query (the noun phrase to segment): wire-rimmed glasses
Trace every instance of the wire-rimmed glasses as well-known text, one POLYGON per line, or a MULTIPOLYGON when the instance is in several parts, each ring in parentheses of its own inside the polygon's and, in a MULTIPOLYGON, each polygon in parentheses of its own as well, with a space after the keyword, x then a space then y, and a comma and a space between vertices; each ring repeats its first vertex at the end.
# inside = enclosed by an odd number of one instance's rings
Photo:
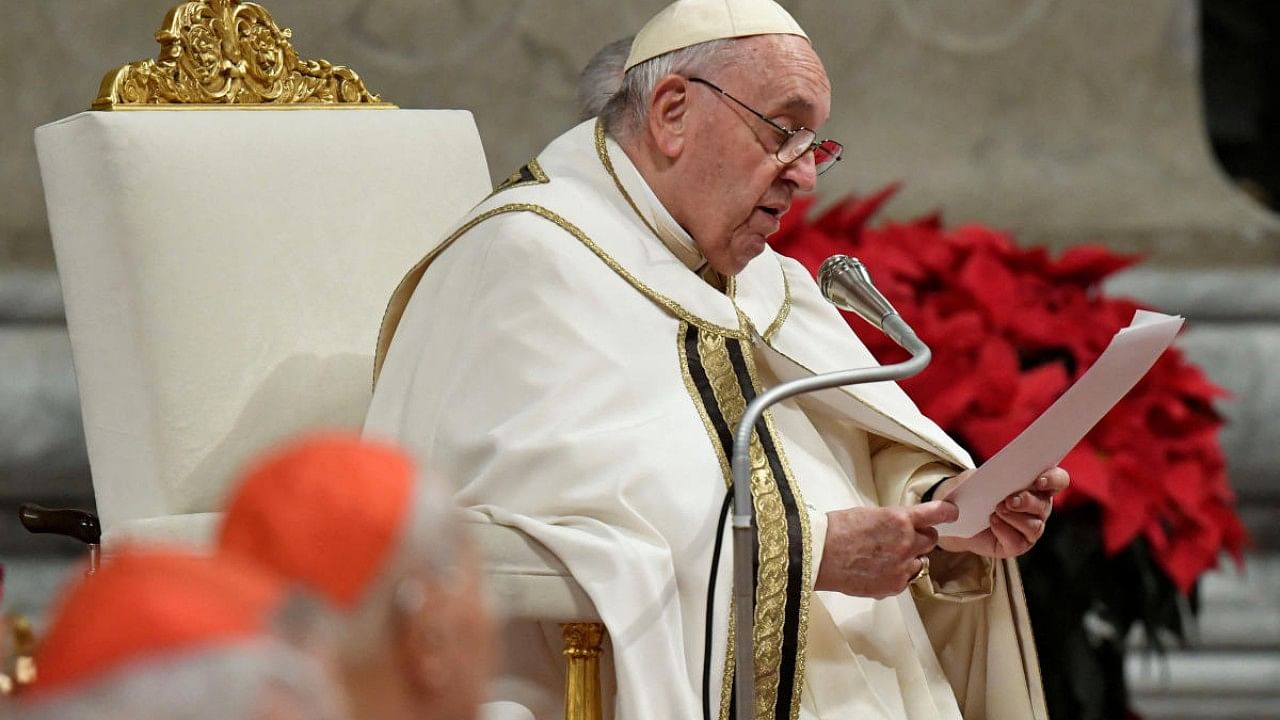
POLYGON ((813 130, 803 127, 792 129, 784 127, 725 91, 710 81, 697 77, 690 77, 689 80, 706 86, 724 96, 764 122, 784 136, 784 140, 775 153, 776 159, 784 165, 788 165, 796 161, 809 151, 813 151, 817 175, 821 175, 840 160, 843 152, 842 143, 829 139, 818 140, 816 134, 813 130))

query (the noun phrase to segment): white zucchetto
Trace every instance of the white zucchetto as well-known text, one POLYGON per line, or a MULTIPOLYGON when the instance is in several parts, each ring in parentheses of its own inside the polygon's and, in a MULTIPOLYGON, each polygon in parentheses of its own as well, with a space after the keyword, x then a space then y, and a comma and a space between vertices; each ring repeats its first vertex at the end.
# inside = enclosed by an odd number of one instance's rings
POLYGON ((808 39, 807 35, 790 14, 773 0, 677 0, 657 14, 637 33, 624 69, 628 70, 636 65, 664 54, 708 41, 766 34, 783 34, 796 35, 808 39))

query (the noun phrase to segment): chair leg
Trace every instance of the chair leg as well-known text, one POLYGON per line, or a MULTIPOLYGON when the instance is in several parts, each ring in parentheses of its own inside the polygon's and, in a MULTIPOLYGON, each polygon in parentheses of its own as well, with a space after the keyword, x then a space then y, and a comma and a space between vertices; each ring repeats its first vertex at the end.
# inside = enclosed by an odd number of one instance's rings
POLYGON ((599 668, 599 659, 604 632, 604 625, 597 623, 575 623, 561 625, 567 666, 565 696, 565 720, 602 720, 602 707, 599 668))

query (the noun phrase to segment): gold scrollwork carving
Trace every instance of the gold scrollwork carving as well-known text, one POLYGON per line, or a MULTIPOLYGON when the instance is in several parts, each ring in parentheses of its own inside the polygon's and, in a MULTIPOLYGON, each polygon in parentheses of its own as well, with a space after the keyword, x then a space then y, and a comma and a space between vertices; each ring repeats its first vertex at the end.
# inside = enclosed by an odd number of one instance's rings
POLYGON ((97 110, 154 108, 178 105, 261 107, 294 106, 333 106, 392 107, 370 91, 352 69, 322 60, 301 60, 289 41, 292 31, 279 26, 262 5, 238 0, 195 0, 173 7, 155 37, 161 48, 158 58, 129 63, 106 74, 92 108, 97 110))

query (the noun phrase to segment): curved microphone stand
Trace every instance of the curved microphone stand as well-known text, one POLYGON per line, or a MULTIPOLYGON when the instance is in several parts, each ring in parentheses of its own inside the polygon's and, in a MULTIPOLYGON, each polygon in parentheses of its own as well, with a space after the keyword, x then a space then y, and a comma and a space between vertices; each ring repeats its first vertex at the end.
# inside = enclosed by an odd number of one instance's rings
POLYGON ((754 664, 753 660, 754 592, 754 522, 750 486, 750 441, 752 431, 766 410, 772 405, 800 394, 847 385, 903 379, 921 372, 930 362, 931 352, 872 283, 864 265, 856 259, 837 254, 825 261, 819 270, 818 281, 824 297, 838 307, 855 312, 882 331, 911 354, 911 358, 901 363, 833 372, 782 383, 760 394, 748 404, 735 432, 731 464, 733 495, 734 579, 734 597, 736 604, 735 636, 736 720, 754 720, 754 664))

